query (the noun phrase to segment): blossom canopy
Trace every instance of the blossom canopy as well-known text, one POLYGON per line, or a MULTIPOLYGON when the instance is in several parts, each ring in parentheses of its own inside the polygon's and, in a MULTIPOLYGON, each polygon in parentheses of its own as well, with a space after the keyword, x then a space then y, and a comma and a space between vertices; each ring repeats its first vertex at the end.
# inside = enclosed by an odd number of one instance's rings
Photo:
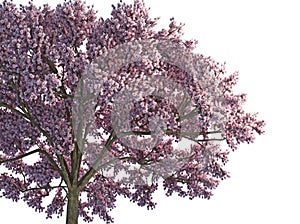
MULTIPOLYGON (((67 223, 77 223, 78 215, 90 223, 96 215, 108 223, 114 222, 109 213, 115 206, 116 197, 120 195, 139 205, 152 209, 156 204, 151 197, 161 182, 168 196, 176 192, 179 196, 191 198, 199 197, 209 199, 213 191, 221 181, 229 176, 223 167, 228 160, 229 151, 235 151, 240 143, 253 143, 257 134, 262 134, 265 123, 257 118, 257 114, 246 113, 242 107, 246 99, 246 94, 234 94, 233 89, 238 79, 238 73, 227 75, 224 65, 216 62, 211 58, 193 52, 197 44, 197 40, 183 40, 183 24, 179 24, 171 17, 168 29, 156 30, 158 18, 150 18, 148 9, 143 2, 137 0, 132 4, 120 3, 113 7, 111 16, 106 19, 99 17, 93 8, 78 0, 66 1, 52 9, 48 4, 38 8, 33 3, 17 6, 13 3, 5 0, 0 5, 0 162, 1 167, 0 182, 0 191, 3 197, 16 201, 23 200, 38 212, 45 212, 48 218, 61 215, 67 210, 67 223), (157 48, 164 50, 152 52, 153 57, 143 57, 119 67, 106 77, 99 88, 95 105, 89 104, 89 100, 77 102, 80 87, 87 79, 89 68, 96 63, 104 63, 104 59, 123 48, 123 52, 135 46, 144 46, 139 54, 146 56, 145 43, 169 43, 164 47, 157 48), (80 131, 88 129, 88 123, 74 122, 76 107, 81 114, 87 114, 87 108, 92 108, 96 129, 89 134, 80 131), (188 63, 174 64, 162 59, 171 46, 177 46, 175 56, 180 58, 179 50, 190 56, 188 63), (89 151, 82 150, 89 136, 101 143, 96 146, 91 142, 89 151), (217 91, 221 100, 218 104, 213 101, 212 91, 217 91), (133 91, 141 88, 145 92, 139 98, 133 91), (162 89, 169 89, 169 93, 158 94, 159 85, 162 89), (190 75, 191 68, 195 68, 196 74, 206 79, 190 75), (129 135, 125 130, 125 119, 130 130, 129 135), (219 141, 226 141, 226 147, 220 146, 219 141), (45 198, 51 198, 50 203, 45 205, 45 198), (126 172, 127 182, 121 173, 126 172), (183 141, 188 141, 187 145, 179 144, 183 141), (222 117, 215 117, 219 111, 222 117), (172 103, 166 99, 174 99, 172 103), (151 135, 151 141, 146 139, 151 135)), ((108 67, 113 67, 114 63, 107 62, 108 67)))

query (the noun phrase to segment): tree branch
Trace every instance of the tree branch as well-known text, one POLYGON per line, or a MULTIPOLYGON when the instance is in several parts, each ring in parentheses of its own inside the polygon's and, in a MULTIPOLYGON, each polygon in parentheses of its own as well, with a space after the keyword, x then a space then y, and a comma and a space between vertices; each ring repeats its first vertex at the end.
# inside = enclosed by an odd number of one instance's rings
POLYGON ((0 70, 0 72, 4 72, 15 75, 22 76, 22 74, 17 72, 10 71, 6 70, 0 70))
POLYGON ((38 152, 42 152, 41 151, 40 149, 36 149, 36 150, 31 151, 27 153, 23 154, 13 158, 7 159, 2 159, 0 156, 0 165, 4 163, 12 162, 23 158, 31 155, 38 152))
POLYGON ((193 109, 192 111, 185 115, 181 116, 178 120, 180 122, 184 120, 195 116, 196 115, 200 114, 200 113, 197 108, 193 109))
MULTIPOLYGON (((164 133, 166 134, 175 135, 183 137, 189 137, 186 135, 190 135, 192 136, 199 135, 197 136, 203 135, 214 134, 221 133, 221 131, 216 131, 198 132, 182 132, 180 131, 178 132, 170 130, 165 130, 164 133)), ((136 131, 122 132, 117 135, 120 137, 122 137, 132 135, 132 134, 137 135, 149 135, 154 134, 149 130, 147 131, 136 131)))
POLYGON ((20 191, 24 193, 24 192, 36 190, 46 190, 49 194, 49 191, 57 188, 62 188, 64 189, 68 187, 66 186, 61 185, 55 186, 45 185, 47 186, 38 187, 34 188, 20 189, 20 191))
MULTIPOLYGON (((23 117, 27 119, 25 120, 28 121, 42 133, 47 139, 53 148, 54 146, 55 148, 55 144, 49 133, 42 128, 38 122, 34 119, 29 110, 27 103, 22 100, 18 89, 13 81, 10 82, 10 83, 12 87, 15 91, 17 95, 19 103, 20 103, 21 107, 21 112, 10 106, 4 103, 2 103, 2 105, 11 110, 17 113, 23 117)), ((62 155, 60 155, 56 153, 56 155, 60 164, 61 168, 62 169, 58 169, 58 171, 68 186, 70 186, 70 173, 66 164, 66 162, 62 155)), ((50 160, 53 165, 56 164, 56 167, 58 167, 54 160, 52 159, 50 160)), ((49 156, 48 154, 47 159, 51 158, 50 154, 49 156)))
POLYGON ((105 145, 98 158, 94 163, 93 165, 89 170, 80 180, 78 186, 80 192, 89 181, 97 172, 97 170, 93 168, 96 167, 98 167, 100 163, 103 158, 103 157, 106 153, 113 143, 117 138, 115 135, 114 131, 112 131, 105 145))
POLYGON ((0 103, 0 107, 4 107, 14 112, 23 117, 24 117, 24 118, 29 120, 29 119, 26 114, 21 111, 20 111, 17 109, 8 104, 1 102, 0 103))

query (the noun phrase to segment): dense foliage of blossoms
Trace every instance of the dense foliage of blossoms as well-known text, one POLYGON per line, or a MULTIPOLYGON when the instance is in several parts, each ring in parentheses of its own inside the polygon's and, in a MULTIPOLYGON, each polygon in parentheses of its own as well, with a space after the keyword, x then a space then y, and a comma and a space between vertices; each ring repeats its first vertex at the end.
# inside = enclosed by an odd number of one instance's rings
MULTIPOLYGON (((109 223, 113 221, 108 212, 115 207, 116 196, 122 195, 140 206, 156 207, 151 196, 158 186, 157 182, 141 184, 126 183, 106 176, 92 168, 88 156, 82 155, 72 129, 72 103, 75 90, 87 66, 97 58, 119 45, 136 40, 166 40, 179 44, 191 52, 196 47, 197 41, 191 40, 186 41, 182 39, 182 24, 177 24, 172 17, 168 28, 156 32, 157 19, 150 18, 144 3, 136 0, 132 6, 121 2, 113 8, 110 19, 96 18, 96 13, 92 7, 88 7, 78 0, 64 2, 53 9, 46 5, 38 8, 30 2, 27 6, 18 6, 6 0, 0 6, 0 162, 3 172, 0 176, 0 191, 4 197, 17 201, 21 199, 38 212, 46 212, 48 219, 54 215, 61 216, 67 207, 69 223, 76 223, 78 213, 86 221, 92 221, 94 214, 109 223), (46 206, 43 202, 46 197, 52 197, 52 202, 46 206)), ((193 197, 211 198, 213 189, 229 174, 223 169, 230 150, 236 150, 240 143, 253 143, 256 134, 263 134, 264 121, 257 119, 257 114, 246 113, 242 107, 246 99, 245 94, 235 95, 232 90, 238 79, 238 74, 226 75, 224 67, 213 60, 202 55, 197 55, 203 65, 214 77, 224 97, 226 121, 222 135, 229 149, 221 149, 209 139, 212 106, 206 102, 205 91, 200 88, 196 80, 191 80, 186 72, 175 66, 159 61, 139 61, 122 67, 107 85, 100 92, 95 116, 98 129, 103 130, 98 136, 105 144, 116 158, 122 158, 124 162, 142 165, 158 162, 174 152, 173 142, 189 136, 178 135, 183 118, 162 98, 149 96, 140 101, 136 102, 130 113, 131 128, 140 135, 151 126, 150 117, 154 115, 169 120, 167 127, 169 138, 163 140, 150 151, 144 150, 135 150, 119 140, 115 133, 110 119, 113 108, 113 101, 116 94, 129 83, 135 80, 136 76, 158 74, 171 79, 185 88, 194 101, 196 112, 191 114, 199 120, 199 139, 189 148, 190 154, 187 162, 177 170, 162 180, 167 195, 171 195, 175 192, 184 197, 193 197), (201 164, 207 151, 214 152, 205 166, 201 164)))

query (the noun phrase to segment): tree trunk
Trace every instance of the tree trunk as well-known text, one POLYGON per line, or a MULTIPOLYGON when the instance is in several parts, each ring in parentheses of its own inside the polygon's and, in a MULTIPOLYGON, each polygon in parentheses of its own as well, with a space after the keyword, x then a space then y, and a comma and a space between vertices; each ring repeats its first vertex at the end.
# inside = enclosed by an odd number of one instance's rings
POLYGON ((69 189, 68 195, 67 212, 67 217, 66 224, 78 224, 78 217, 79 213, 78 211, 79 197, 79 193, 77 189, 69 189))

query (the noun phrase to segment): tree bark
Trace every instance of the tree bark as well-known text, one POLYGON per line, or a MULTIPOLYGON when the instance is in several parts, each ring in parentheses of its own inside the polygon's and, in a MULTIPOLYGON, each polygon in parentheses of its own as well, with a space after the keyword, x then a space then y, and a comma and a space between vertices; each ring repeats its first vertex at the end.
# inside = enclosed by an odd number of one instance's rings
POLYGON ((79 194, 78 189, 74 188, 76 189, 69 189, 68 195, 67 212, 67 217, 66 224, 78 224, 78 218, 79 214, 78 210, 79 198, 79 194))

